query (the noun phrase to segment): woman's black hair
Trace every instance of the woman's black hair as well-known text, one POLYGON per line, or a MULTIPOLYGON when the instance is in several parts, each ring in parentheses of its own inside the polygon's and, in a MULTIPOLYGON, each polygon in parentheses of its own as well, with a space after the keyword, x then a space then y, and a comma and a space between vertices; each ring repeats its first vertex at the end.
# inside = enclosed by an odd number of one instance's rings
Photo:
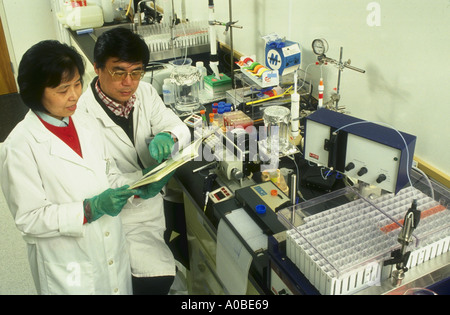
POLYGON ((141 62, 143 63, 144 67, 148 64, 150 56, 149 50, 147 45, 140 35, 134 33, 130 30, 122 27, 116 27, 101 34, 98 38, 94 48, 94 60, 97 68, 103 69, 108 59, 112 57, 118 58, 121 61, 132 63, 141 62))
POLYGON ((67 45, 54 40, 46 40, 38 43, 31 47, 23 56, 19 66, 18 77, 17 81, 19 86, 20 95, 26 106, 33 110, 46 111, 41 102, 45 88, 49 87, 53 88, 58 86, 64 81, 73 79, 77 70, 82 80, 85 69, 83 58, 72 48, 67 45))

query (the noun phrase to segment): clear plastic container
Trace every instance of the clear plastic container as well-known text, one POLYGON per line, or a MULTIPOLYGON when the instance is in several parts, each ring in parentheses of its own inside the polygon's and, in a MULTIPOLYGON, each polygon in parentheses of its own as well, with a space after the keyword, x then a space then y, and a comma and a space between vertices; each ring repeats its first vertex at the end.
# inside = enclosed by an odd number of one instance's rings
POLYGON ((165 104, 170 105, 175 103, 175 87, 170 78, 166 79, 165 78, 164 83, 162 88, 163 94, 163 99, 165 104))
POLYGON ((204 89, 204 79, 207 75, 207 70, 205 66, 204 68, 204 63, 201 61, 200 61, 196 63, 196 67, 200 73, 201 77, 199 81, 199 89, 200 91, 204 89))
POLYGON ((113 22, 114 16, 114 12, 112 0, 101 0, 101 2, 103 14, 104 21, 105 23, 109 23, 113 22))
POLYGON ((413 240, 407 249, 412 252, 407 267, 412 268, 450 250, 450 212, 448 208, 450 197, 450 192, 438 184, 434 185, 435 195, 434 199, 426 194, 431 190, 419 180, 421 175, 412 172, 411 176, 414 184, 401 190, 396 194, 385 194, 373 200, 362 197, 355 189, 348 187, 279 211, 278 218, 289 230, 287 234, 287 253, 292 261, 320 292, 326 294, 350 294, 369 286, 380 282, 384 261, 389 260, 392 251, 401 247, 397 239, 402 227, 402 221, 413 200, 416 199, 421 215, 420 223, 413 233, 413 240))
POLYGON ((224 126, 228 128, 228 127, 233 128, 240 128, 244 129, 248 127, 253 125, 253 120, 244 113, 242 111, 238 110, 239 111, 232 111, 224 113, 223 117, 224 121, 224 126))

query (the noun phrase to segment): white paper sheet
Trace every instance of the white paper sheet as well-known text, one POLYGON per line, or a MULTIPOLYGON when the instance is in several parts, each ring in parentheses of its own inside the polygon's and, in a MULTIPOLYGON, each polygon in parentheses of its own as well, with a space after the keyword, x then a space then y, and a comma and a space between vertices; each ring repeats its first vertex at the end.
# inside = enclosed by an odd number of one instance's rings
MULTIPOLYGON (((235 233, 223 219, 219 223, 217 237, 216 264, 217 274, 224 285, 228 293, 234 295, 243 295, 247 293, 248 275, 249 270, 252 260, 252 256, 235 233)), ((250 248, 255 251, 262 248, 267 250, 267 237, 246 212, 244 209, 237 209, 228 214, 227 218, 233 226, 239 233, 244 240, 249 244, 250 248)))

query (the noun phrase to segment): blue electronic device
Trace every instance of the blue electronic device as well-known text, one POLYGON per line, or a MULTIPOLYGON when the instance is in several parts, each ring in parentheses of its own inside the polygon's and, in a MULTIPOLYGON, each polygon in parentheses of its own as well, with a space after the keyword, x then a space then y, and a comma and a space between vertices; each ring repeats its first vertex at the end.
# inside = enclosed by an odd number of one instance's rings
POLYGON ((333 111, 325 109, 321 109, 307 117, 305 129, 304 152, 305 159, 320 165, 324 165, 337 171, 368 184, 377 186, 387 191, 396 193, 406 185, 409 180, 408 175, 412 165, 416 140, 415 136, 387 127, 333 111))
POLYGON ((284 41, 278 40, 267 42, 265 50, 266 58, 266 66, 273 70, 278 70, 280 76, 295 72, 300 66, 301 62, 301 50, 299 44, 288 40, 284 41))

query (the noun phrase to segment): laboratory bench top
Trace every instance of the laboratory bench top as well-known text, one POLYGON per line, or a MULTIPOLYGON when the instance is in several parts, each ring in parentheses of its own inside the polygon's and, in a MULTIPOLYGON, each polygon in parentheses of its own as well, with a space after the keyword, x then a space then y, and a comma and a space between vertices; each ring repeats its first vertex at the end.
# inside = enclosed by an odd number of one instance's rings
MULTIPOLYGON (((193 171, 210 162, 204 161, 192 161, 177 169, 175 176, 183 190, 196 205, 198 213, 216 234, 220 219, 228 223, 227 214, 233 210, 245 207, 236 197, 218 204, 208 203, 205 213, 203 209, 205 200, 204 189, 205 178, 211 173, 207 170, 193 173, 193 171)), ((252 253, 253 259, 249 274, 249 278, 258 288, 261 294, 272 294, 268 278, 270 265, 282 266, 287 270, 293 270, 293 274, 302 285, 297 288, 297 294, 319 294, 317 290, 286 258, 278 243, 273 239, 278 237, 269 232, 269 249, 262 253, 252 253)), ((412 286, 426 286, 436 292, 449 292, 450 286, 450 266, 447 261, 450 256, 450 252, 440 257, 434 258, 435 262, 425 266, 421 266, 411 269, 407 275, 415 279, 396 289, 393 285, 375 286, 359 292, 358 294, 398 294, 400 290, 404 291, 412 286)), ((303 197, 308 200, 342 188, 345 184, 342 178, 335 177, 330 187, 317 187, 300 184, 304 180, 311 180, 300 176, 298 188, 302 193, 303 197)), ((320 169, 314 168, 301 158, 297 158, 297 162, 300 172, 304 173, 313 172, 315 176, 320 176, 320 169)), ((290 158, 281 158, 280 163, 280 168, 289 168, 295 170, 296 166, 290 158)), ((225 184, 219 176, 219 181, 215 181, 211 190, 214 190, 225 184)), ((255 173, 252 178, 255 185, 261 182, 260 173, 255 173)), ((236 230, 235 233, 249 251, 251 250, 236 230)), ((274 211, 271 220, 279 222, 274 211)), ((315 213, 325 210, 320 208, 315 209, 315 213)), ((340 205, 339 200, 329 202, 337 202, 336 206, 340 205)))
MULTIPOLYGON (((192 161, 185 164, 176 170, 174 177, 180 185, 183 191, 196 206, 198 212, 198 216, 202 218, 203 224, 207 224, 212 232, 217 234, 218 225, 221 219, 228 223, 227 213, 245 206, 236 197, 236 195, 231 199, 215 204, 209 201, 205 211, 203 211, 205 201, 204 186, 206 177, 212 173, 208 170, 204 170, 193 173, 193 171, 211 162, 208 161, 192 161)), ((271 294, 269 281, 268 277, 269 273, 269 256, 268 251, 260 252, 256 253, 251 250, 245 240, 234 230, 236 234, 243 244, 252 255, 253 259, 249 273, 249 281, 251 281, 261 294, 271 294)), ((268 210, 265 219, 268 224, 270 230, 264 229, 265 223, 260 221, 260 225, 267 235, 272 235, 273 231, 278 232, 286 230, 279 221, 275 212, 268 210)), ((312 198, 326 193, 325 191, 301 186, 299 189, 305 198, 312 198)), ((288 158, 282 158, 280 162, 280 168, 296 169, 294 162, 288 158)), ((213 185, 209 191, 213 191, 224 185, 227 186, 227 180, 220 176, 213 183, 213 185)), ((317 290, 306 281, 302 292, 306 294, 318 294, 317 290)), ((261 183, 261 172, 256 172, 252 177, 252 184, 257 184, 261 183)), ((308 167, 308 162, 298 159, 297 164, 300 170, 304 169, 308 167)), ((343 187, 343 182, 336 182, 336 187, 343 187)), ((240 189, 246 189, 242 187, 232 192, 234 193, 240 189)), ((234 225, 228 224, 232 230, 234 225)))

